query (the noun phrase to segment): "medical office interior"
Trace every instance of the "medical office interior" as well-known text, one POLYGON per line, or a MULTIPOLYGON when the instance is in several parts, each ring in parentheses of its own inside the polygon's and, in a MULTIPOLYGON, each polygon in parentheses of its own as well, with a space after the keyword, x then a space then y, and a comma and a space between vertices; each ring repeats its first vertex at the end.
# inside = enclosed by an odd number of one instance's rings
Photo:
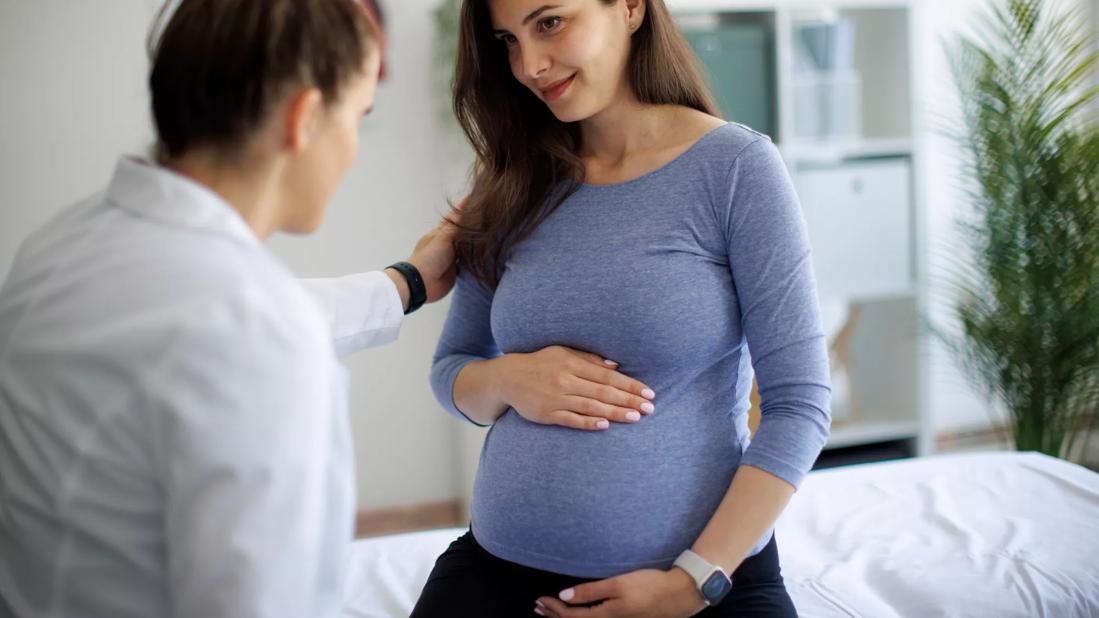
MULTIPOLYGON (((1099 615, 1099 447, 1096 398, 1067 427, 1073 445, 1045 455, 1016 452, 1016 415, 978 379, 958 314, 957 273, 976 266, 961 221, 974 221, 974 177, 967 175, 963 94, 953 69, 959 37, 988 33, 996 0, 666 0, 681 30, 699 57, 725 116, 770 136, 778 146, 799 194, 811 240, 823 320, 829 339, 833 390, 831 435, 814 471, 780 522, 788 587, 805 615, 1099 615), (935 588, 920 587, 916 576, 934 578, 935 588)), ((145 36, 161 3, 157 0, 0 0, 0 277, 8 270, 22 239, 66 206, 103 187, 120 153, 146 153, 153 140, 146 86, 145 36)), ((397 343, 349 356, 351 425, 357 460, 357 563, 349 576, 363 579, 349 595, 348 616, 402 615, 450 531, 469 525, 467 507, 485 429, 462 423, 441 409, 427 384, 431 359, 449 305, 446 300, 425 307, 405 321, 397 343)), ((457 3, 449 0, 386 0, 386 71, 373 111, 362 123, 360 152, 316 233, 308 237, 275 236, 268 245, 299 277, 326 277, 381 268, 402 257, 465 190, 473 156, 448 106, 457 3)), ((1091 50, 1099 39, 1099 1, 1095 0, 1045 0, 1046 11, 1074 11, 1091 50)), ((1090 102, 1081 131, 1099 132, 1099 101, 1090 102)), ((1099 87, 1099 70, 1094 65, 1080 88, 1099 87)))

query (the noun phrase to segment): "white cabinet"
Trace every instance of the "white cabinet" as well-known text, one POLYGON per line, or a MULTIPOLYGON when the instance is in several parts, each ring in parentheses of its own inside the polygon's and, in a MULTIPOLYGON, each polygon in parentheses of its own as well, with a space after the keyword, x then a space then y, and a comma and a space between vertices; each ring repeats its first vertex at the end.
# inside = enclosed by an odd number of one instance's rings
POLYGON ((856 301, 893 297, 911 293, 913 289, 910 170, 907 157, 887 160, 852 162, 825 167, 796 170, 794 177, 808 227, 814 258, 814 267, 821 296, 837 296, 856 301))

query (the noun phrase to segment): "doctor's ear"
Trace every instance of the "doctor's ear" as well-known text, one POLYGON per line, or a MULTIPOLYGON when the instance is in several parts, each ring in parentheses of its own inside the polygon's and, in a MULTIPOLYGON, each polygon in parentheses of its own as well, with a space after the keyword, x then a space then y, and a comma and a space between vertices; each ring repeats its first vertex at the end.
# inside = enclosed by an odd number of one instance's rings
POLYGON ((285 106, 283 134, 283 145, 298 154, 309 145, 320 126, 325 109, 322 93, 316 88, 307 88, 290 97, 285 106))

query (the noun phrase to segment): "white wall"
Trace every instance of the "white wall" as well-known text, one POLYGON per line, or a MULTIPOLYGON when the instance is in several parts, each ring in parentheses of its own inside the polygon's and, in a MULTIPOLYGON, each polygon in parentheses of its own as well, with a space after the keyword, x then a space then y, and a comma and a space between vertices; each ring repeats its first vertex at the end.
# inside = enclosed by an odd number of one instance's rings
POLYGON ((5 0, 0 3, 0 273, 7 272, 19 241, 67 202, 101 188, 111 172, 118 152, 138 150, 153 139, 146 110, 144 36, 155 9, 155 0, 116 0, 78 3, 55 0, 5 0))
MULTIPOLYGON (((143 152, 154 139, 147 109, 145 35, 159 5, 159 0, 2 0, 0 10, 0 277, 7 273, 20 240, 64 206, 104 187, 119 154, 143 152)), ((421 233, 431 227, 444 206, 443 184, 438 169, 434 110, 429 94, 431 0, 403 0, 387 2, 391 29, 390 78, 379 91, 375 112, 365 123, 361 154, 333 203, 321 231, 309 238, 275 238, 269 245, 301 276, 325 276, 378 268, 406 257, 421 233)), ((399 343, 350 358, 353 432, 358 455, 360 507, 370 508, 454 497, 457 475, 453 433, 456 422, 439 410, 426 383, 430 359, 446 308, 441 303, 424 309, 406 321, 399 343)))

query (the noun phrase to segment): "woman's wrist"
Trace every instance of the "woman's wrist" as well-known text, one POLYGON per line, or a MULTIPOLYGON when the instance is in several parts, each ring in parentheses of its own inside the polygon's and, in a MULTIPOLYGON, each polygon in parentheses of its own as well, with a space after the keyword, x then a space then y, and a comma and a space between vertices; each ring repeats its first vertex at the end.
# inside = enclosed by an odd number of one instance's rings
POLYGON ((673 567, 666 572, 671 583, 671 588, 676 601, 675 606, 692 614, 704 609, 706 605, 695 581, 687 572, 678 567, 673 567))
POLYGON ((481 425, 491 425, 509 408, 508 398, 508 380, 506 368, 509 362, 506 355, 489 359, 477 360, 469 363, 458 372, 453 389, 454 403, 466 417, 481 425))
POLYGON ((490 390, 492 398, 500 404, 501 414, 512 406, 511 389, 513 382, 509 377, 511 368, 519 354, 504 354, 488 361, 490 390))

